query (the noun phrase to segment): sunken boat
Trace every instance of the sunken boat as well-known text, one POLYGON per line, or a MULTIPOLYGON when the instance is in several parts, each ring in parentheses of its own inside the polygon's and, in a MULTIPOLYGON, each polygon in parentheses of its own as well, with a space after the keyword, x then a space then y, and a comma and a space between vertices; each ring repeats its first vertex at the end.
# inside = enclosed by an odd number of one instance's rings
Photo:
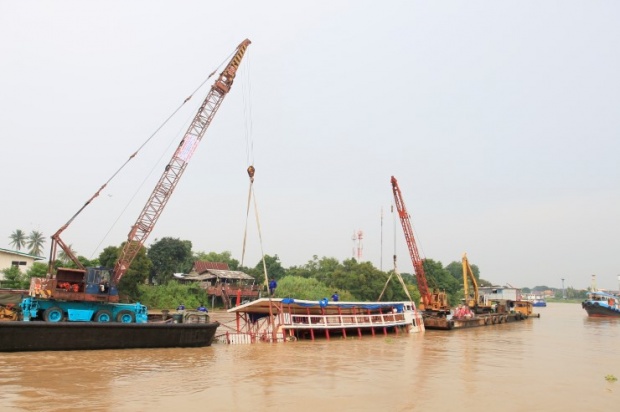
POLYGON ((293 341, 300 339, 314 340, 320 338, 328 340, 332 337, 344 338, 351 337, 361 338, 362 335, 383 336, 390 334, 406 334, 424 332, 424 324, 420 313, 413 302, 406 301, 390 302, 350 302, 321 300, 315 301, 287 298, 262 298, 230 308, 227 312, 235 315, 234 323, 237 326, 216 337, 218 342, 229 344, 239 344, 265 342, 271 343, 293 341))

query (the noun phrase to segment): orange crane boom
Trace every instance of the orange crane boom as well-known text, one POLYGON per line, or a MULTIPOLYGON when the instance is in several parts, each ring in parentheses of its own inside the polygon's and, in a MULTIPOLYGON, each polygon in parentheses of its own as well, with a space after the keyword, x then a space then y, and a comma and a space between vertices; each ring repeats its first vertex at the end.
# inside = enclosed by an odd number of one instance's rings
POLYGON ((154 189, 150 197, 128 235, 128 239, 123 248, 113 271, 113 281, 117 285, 144 244, 155 225, 187 166, 191 157, 205 133, 224 98, 230 90, 239 66, 248 46, 252 43, 247 38, 238 46, 234 55, 212 86, 208 94, 199 109, 188 129, 154 189))
POLYGON ((394 198, 396 206, 405 236, 405 238, 416 276, 418 289, 421 295, 420 310, 449 311, 446 294, 435 290, 432 294, 429 289, 422 259, 420 257, 415 240, 410 218, 403 200, 401 192, 396 179, 393 175, 391 181, 394 198))

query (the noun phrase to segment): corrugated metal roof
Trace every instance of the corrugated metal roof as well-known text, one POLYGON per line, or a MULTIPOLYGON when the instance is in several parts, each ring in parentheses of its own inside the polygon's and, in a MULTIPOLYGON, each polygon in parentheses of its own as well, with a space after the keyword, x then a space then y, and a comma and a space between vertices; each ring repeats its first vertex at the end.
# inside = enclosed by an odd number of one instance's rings
POLYGON ((210 269, 209 269, 204 272, 200 274, 188 275, 183 277, 184 280, 191 280, 202 281, 216 279, 245 280, 254 280, 253 277, 245 273, 238 271, 210 269))
POLYGON ((0 252, 4 252, 8 254, 23 256, 32 258, 35 260, 43 260, 47 258, 40 256, 38 256, 18 251, 11 250, 0 248, 0 252))
POLYGON ((229 270, 229 267, 227 263, 221 262, 198 261, 196 261, 192 270, 199 274, 201 274, 206 271, 210 269, 223 270, 229 270))

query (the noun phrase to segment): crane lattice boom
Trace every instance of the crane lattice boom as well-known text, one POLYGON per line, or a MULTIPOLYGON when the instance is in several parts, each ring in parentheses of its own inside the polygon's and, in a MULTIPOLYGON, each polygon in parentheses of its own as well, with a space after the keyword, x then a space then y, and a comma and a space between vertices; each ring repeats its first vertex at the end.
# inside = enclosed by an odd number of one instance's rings
POLYGON ((113 282, 118 283, 129 267, 149 236, 180 179, 191 157, 206 131, 223 100, 232 86, 236 73, 247 48, 251 42, 247 38, 238 47, 235 54, 214 83, 202 104, 174 154, 165 168, 164 172, 139 216, 128 235, 128 239, 115 266, 114 271, 113 282))
POLYGON ((405 236, 406 241, 412 261, 422 301, 425 307, 430 307, 431 303, 431 295, 428 286, 423 266, 423 263, 419 255, 408 213, 403 200, 396 178, 392 175, 391 182, 396 206, 405 236))

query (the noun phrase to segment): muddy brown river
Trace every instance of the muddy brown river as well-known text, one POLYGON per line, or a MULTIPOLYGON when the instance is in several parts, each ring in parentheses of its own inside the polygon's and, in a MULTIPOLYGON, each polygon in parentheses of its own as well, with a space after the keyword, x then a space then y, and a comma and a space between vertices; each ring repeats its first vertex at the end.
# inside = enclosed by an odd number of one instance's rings
POLYGON ((0 353, 0 411, 172 411, 176 412, 209 411, 438 411, 611 411, 620 409, 620 319, 589 319, 579 304, 550 303, 546 308, 536 308, 542 318, 459 331, 428 331, 420 335, 353 338, 342 340, 228 346, 218 343, 208 348, 24 353, 0 353))

